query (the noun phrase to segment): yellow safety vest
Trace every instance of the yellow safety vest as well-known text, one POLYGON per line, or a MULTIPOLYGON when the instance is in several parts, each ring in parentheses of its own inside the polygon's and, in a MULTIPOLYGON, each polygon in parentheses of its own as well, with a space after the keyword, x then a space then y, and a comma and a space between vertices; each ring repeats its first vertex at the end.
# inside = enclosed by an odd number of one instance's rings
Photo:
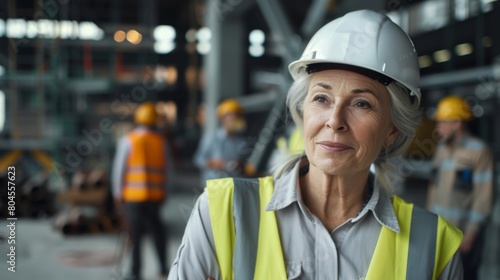
MULTIPOLYGON (((264 211, 273 193, 274 185, 272 176, 255 179, 240 179, 226 178, 207 181, 207 190, 211 222, 215 245, 217 259, 223 280, 236 279, 287 279, 286 271, 277 223, 274 211, 264 211)), ((366 280, 437 279, 460 246, 462 238, 462 233, 442 218, 405 202, 397 196, 393 196, 393 204, 400 228, 399 234, 383 226, 366 276, 366 280)))
POLYGON ((129 202, 162 201, 165 197, 166 172, 165 141, 161 135, 151 131, 133 131, 127 135, 131 145, 129 154, 127 159, 124 177, 124 184, 122 194, 123 200, 129 202))

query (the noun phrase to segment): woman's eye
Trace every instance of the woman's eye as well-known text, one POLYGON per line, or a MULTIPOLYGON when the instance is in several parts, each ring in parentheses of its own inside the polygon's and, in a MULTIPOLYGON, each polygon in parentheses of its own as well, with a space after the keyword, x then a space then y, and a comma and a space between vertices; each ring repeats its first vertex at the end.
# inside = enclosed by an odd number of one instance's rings
POLYGON ((369 102, 365 101, 356 101, 354 105, 356 106, 354 107, 365 108, 372 108, 371 104, 369 102))
POLYGON ((325 103, 327 102, 327 98, 325 96, 321 95, 316 95, 313 99, 313 101, 321 103, 325 103))

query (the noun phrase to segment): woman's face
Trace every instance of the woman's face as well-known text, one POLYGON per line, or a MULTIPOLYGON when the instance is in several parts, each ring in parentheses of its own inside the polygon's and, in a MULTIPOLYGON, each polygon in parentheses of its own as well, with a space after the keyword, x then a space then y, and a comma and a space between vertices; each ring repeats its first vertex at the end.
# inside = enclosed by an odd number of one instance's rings
POLYGON ((389 94, 385 86, 370 78, 353 72, 342 70, 325 70, 311 75, 303 107, 304 129, 304 140, 305 148, 310 164, 330 175, 348 175, 369 169, 384 145, 389 146, 395 139, 398 133, 391 119, 391 103, 389 94))

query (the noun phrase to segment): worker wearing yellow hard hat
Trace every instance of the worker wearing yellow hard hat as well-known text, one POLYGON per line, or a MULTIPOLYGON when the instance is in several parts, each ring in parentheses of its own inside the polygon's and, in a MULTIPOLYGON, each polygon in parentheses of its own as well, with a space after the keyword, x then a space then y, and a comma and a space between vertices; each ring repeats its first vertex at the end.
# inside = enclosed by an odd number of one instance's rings
POLYGON ((493 176, 493 162, 491 153, 486 143, 470 134, 466 123, 473 120, 472 110, 465 98, 458 96, 447 96, 439 101, 434 118, 436 122, 436 130, 439 140, 433 160, 434 175, 430 182, 427 205, 430 210, 444 217, 464 232, 464 238, 460 248, 464 269, 464 279, 477 279, 477 272, 480 262, 483 237, 482 231, 492 206, 493 176))
POLYGON ((245 163, 250 151, 248 143, 243 135, 246 125, 242 107, 238 101, 234 99, 226 99, 219 104, 216 111, 220 126, 214 135, 205 135, 201 141, 194 157, 194 162, 202 171, 201 181, 203 185, 207 179, 218 178, 232 176, 243 176, 245 163))

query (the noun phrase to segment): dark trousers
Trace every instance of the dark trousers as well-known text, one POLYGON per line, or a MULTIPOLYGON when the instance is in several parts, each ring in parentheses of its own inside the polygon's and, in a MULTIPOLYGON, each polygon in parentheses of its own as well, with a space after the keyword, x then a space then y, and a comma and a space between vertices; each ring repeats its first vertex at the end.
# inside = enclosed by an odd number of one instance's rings
POLYGON ((128 222, 129 236, 132 247, 132 263, 131 274, 138 278, 140 277, 141 261, 141 241, 148 228, 149 228, 153 238, 160 266, 160 270, 161 275, 167 275, 166 250, 166 236, 160 216, 161 202, 141 202, 139 203, 125 202, 125 209, 128 222))
POLYGON ((471 251, 466 254, 462 253, 461 255, 463 266, 464 276, 464 280, 477 280, 478 278, 479 267, 480 267, 482 260, 482 255, 484 246, 485 232, 483 227, 478 233, 475 241, 471 251))

